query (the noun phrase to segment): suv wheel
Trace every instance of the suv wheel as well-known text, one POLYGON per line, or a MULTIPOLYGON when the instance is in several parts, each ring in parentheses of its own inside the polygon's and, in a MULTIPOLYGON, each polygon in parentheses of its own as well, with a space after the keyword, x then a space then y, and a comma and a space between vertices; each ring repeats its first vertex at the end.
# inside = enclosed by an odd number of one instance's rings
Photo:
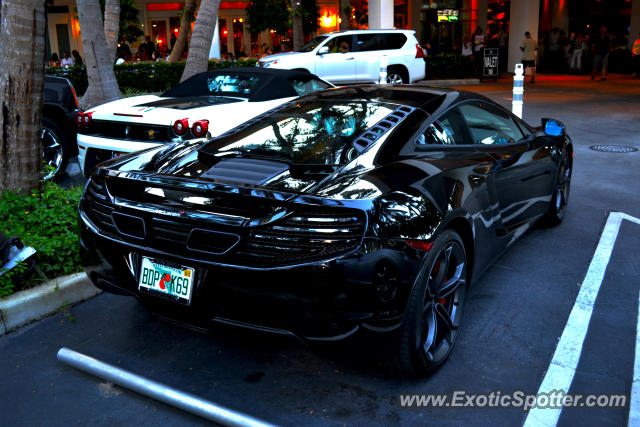
POLYGON ((393 66, 388 68, 387 77, 387 83, 392 84, 405 84, 409 83, 409 79, 407 73, 402 67, 393 66))

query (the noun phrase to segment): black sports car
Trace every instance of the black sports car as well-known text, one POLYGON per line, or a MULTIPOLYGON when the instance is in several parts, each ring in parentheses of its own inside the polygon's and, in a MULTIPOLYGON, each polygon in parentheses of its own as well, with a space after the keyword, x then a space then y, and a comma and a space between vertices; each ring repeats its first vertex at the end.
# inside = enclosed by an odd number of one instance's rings
POLYGON ((531 127, 492 101, 474 93, 410 86, 359 86, 322 91, 284 104, 212 140, 163 146, 113 160, 94 170, 80 203, 82 253, 88 275, 100 289, 133 295, 158 315, 206 331, 217 322, 323 341, 343 339, 362 329, 394 337, 393 360, 401 369, 418 374, 429 373, 446 359, 456 338, 466 287, 536 221, 559 224, 566 213, 572 165, 572 144, 560 122, 543 118, 541 127, 531 127))

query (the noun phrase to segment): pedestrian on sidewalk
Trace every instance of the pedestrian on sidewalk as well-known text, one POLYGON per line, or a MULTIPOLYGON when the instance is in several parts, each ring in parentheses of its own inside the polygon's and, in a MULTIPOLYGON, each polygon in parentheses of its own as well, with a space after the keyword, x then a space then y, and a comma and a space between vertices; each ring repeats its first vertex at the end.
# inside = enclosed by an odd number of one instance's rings
POLYGON ((521 44, 520 48, 522 52, 522 63, 525 70, 528 68, 530 69, 531 77, 530 83, 535 83, 536 64, 537 46, 537 41, 531 37, 529 30, 525 34, 525 38, 521 44))
POLYGON ((594 54, 594 60, 591 80, 594 80, 598 69, 601 69, 601 81, 606 81, 607 70, 609 55, 612 49, 611 39, 608 34, 605 26, 600 27, 600 33, 599 38, 595 40, 592 46, 592 50, 594 54))
POLYGON ((570 70, 575 71, 579 73, 582 71, 582 59, 583 51, 585 46, 584 41, 582 34, 578 33, 573 40, 571 47, 572 51, 570 63, 570 70))
POLYGON ((486 44, 486 41, 484 33, 481 27, 477 26, 476 30, 475 30, 472 42, 473 44, 473 51, 474 61, 476 69, 477 74, 481 74, 482 70, 482 64, 483 50, 486 44))

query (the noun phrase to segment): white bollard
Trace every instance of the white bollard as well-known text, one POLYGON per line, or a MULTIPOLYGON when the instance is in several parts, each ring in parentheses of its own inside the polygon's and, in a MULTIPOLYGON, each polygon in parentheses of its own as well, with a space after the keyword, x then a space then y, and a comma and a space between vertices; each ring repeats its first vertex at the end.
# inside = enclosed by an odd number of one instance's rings
POLYGON ((515 67, 514 83, 513 88, 512 110, 513 114, 514 114, 520 118, 522 118, 523 105, 524 81, 524 71, 522 63, 518 63, 515 67))
POLYGON ((380 59, 379 81, 379 85, 380 84, 386 85, 388 83, 387 80, 387 71, 388 59, 386 55, 382 55, 380 59))

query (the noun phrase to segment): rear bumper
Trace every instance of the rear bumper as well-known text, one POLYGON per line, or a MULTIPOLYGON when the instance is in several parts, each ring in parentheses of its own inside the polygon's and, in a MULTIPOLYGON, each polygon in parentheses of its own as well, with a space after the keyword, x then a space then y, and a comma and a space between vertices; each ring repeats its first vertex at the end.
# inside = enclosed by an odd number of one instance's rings
POLYGON ((78 160, 84 175, 88 177, 92 169, 99 163, 110 159, 113 153, 130 153, 160 146, 163 143, 122 140, 99 137, 79 133, 77 134, 78 156, 78 160))
POLYGON ((88 276, 96 286, 110 292, 135 296, 154 313, 183 325, 209 331, 217 322, 275 333, 294 335, 306 340, 338 340, 349 336, 361 328, 384 333, 394 332, 400 325, 408 296, 420 264, 420 254, 406 247, 404 243, 366 239, 356 251, 334 259, 271 269, 242 266, 219 265, 205 258, 197 259, 176 255, 159 254, 152 248, 140 248, 102 235, 89 225, 85 216, 81 221, 81 256, 88 276), (142 255, 195 268, 195 281, 190 305, 183 305, 163 298, 137 291, 142 255), (382 267, 396 271, 395 291, 390 299, 388 289, 381 291, 382 285, 376 275, 382 267))

